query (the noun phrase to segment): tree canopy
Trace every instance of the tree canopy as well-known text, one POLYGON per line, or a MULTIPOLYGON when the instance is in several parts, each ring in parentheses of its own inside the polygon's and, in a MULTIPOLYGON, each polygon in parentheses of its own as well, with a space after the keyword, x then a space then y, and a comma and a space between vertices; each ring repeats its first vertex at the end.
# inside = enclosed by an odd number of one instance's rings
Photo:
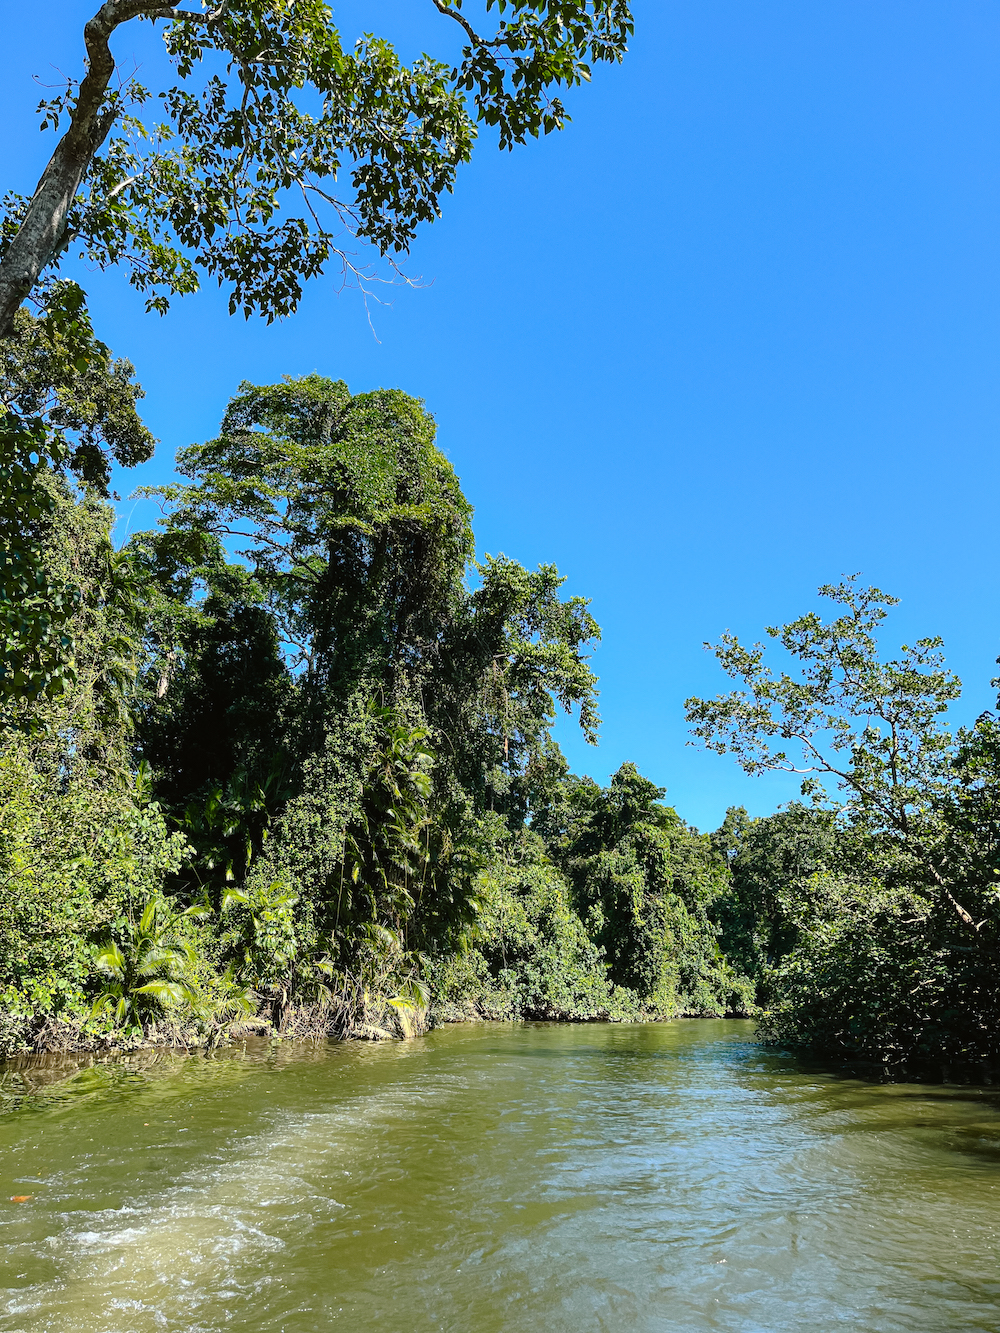
POLYGON ((501 149, 563 127, 569 117, 558 92, 589 79, 592 63, 621 61, 633 24, 628 0, 484 0, 477 13, 463 0, 424 0, 429 12, 462 42, 457 59, 425 55, 406 66, 386 38, 369 34, 348 47, 323 0, 203 0, 200 9, 148 0, 106 0, 83 28, 87 73, 41 105, 44 126, 62 133, 33 194, 7 194, 0 237, 0 339, 10 333, 15 310, 74 245, 99 269, 121 264, 151 310, 165 310, 172 296, 196 290, 200 274, 216 279, 230 291, 230 309, 273 319, 295 311, 305 282, 338 261, 345 275, 359 276, 358 262, 345 247, 354 238, 385 256, 406 254, 420 224, 435 218, 461 164, 469 161, 480 123, 496 128, 501 149), (166 50, 177 71, 177 83, 154 91, 118 69, 111 42, 122 27, 135 22, 162 24, 166 50))
MULTIPOLYGON (((606 786, 571 774, 551 731, 559 708, 576 713, 586 738, 596 738, 596 682, 588 655, 600 633, 585 598, 567 596, 553 564, 529 570, 503 554, 475 559, 470 507, 423 403, 393 389, 360 394, 319 375, 239 388, 215 438, 180 451, 181 482, 159 489, 162 522, 114 553, 100 491, 103 450, 143 448, 129 371, 98 349, 75 364, 58 321, 73 319, 65 301, 51 322, 21 313, 3 387, 39 413, 20 445, 57 440, 62 476, 37 451, 19 481, 35 508, 22 536, 47 588, 65 596, 48 629, 71 640, 73 664, 56 681, 60 644, 30 637, 1 707, 0 1050, 59 1041, 138 1040, 164 1029, 212 1042, 234 1025, 375 1037, 415 1031, 431 1003, 439 1016, 617 1019, 755 1013, 762 1038, 902 1076, 991 1078, 1000 1067, 996 964, 1000 925, 1000 740, 992 713, 956 731, 946 717, 960 690, 932 636, 892 655, 878 641, 892 597, 852 581, 820 589, 834 615, 811 612, 768 632, 779 657, 725 635, 717 653, 741 688, 687 705, 696 735, 749 770, 801 772, 807 799, 758 819, 735 807, 712 835, 697 832, 663 801, 665 790, 624 762, 606 786)), ((6 609, 30 622, 36 604, 9 594, 6 609)))
POLYGON ((895 599, 876 588, 859 588, 854 579, 820 588, 820 594, 844 610, 826 623, 814 611, 784 626, 768 628, 768 635, 779 643, 799 669, 777 672, 766 662, 764 646, 744 647, 734 635, 725 635, 715 650, 721 664, 744 688, 712 700, 689 698, 686 713, 696 736, 717 753, 733 753, 748 774, 777 770, 804 775, 803 793, 820 795, 822 778, 832 778, 846 796, 850 816, 921 864, 925 873, 949 897, 939 810, 954 777, 954 739, 942 716, 961 691, 959 679, 945 669, 939 637, 924 637, 887 662, 880 655, 876 631, 895 599))

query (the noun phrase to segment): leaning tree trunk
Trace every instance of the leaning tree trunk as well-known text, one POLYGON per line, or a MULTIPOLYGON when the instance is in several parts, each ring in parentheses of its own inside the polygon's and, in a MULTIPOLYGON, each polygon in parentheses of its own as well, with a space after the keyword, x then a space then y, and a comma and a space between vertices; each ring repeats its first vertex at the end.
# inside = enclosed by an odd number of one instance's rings
POLYGON ((116 112, 105 105, 105 95, 116 65, 108 44, 110 35, 118 26, 140 15, 170 17, 172 11, 159 0, 108 0, 85 26, 84 35, 87 53, 87 71, 67 130, 59 142, 37 186, 22 223, 0 263, 0 338, 10 335, 16 311, 35 286, 43 271, 66 245, 67 215, 89 165, 110 131, 116 112))

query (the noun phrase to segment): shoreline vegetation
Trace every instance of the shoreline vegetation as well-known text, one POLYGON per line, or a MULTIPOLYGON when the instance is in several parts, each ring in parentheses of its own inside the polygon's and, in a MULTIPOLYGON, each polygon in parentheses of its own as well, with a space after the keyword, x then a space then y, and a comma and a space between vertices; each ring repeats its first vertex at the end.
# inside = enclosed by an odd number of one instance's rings
POLYGON ((679 1013, 671 1016, 645 1015, 615 1016, 604 1012, 584 1016, 555 1013, 511 1014, 482 1012, 449 1004, 423 1012, 415 1011, 400 1023, 397 1013, 382 1014, 383 1027, 370 1015, 372 1021, 345 1028, 343 1018, 312 1006, 297 1007, 288 1015, 285 1029, 266 1028, 261 1024, 213 1033, 165 1025, 141 1031, 85 1032, 73 1024, 51 1025, 44 1035, 45 1045, 8 1054, 0 1059, 0 1072, 47 1067, 44 1062, 66 1060, 71 1071, 77 1067, 74 1062, 91 1056, 97 1062, 147 1054, 209 1055, 246 1046, 277 1047, 289 1042, 306 1042, 403 1041, 421 1037, 439 1028, 465 1024, 480 1026, 528 1023, 591 1024, 654 1024, 716 1019, 751 1021, 746 1013, 679 1013))
MULTIPOLYGON (((801 772, 802 798, 761 819, 731 807, 720 829, 702 834, 662 801, 666 792, 624 762, 605 787, 571 772, 551 733, 559 709, 574 714, 588 742, 598 738, 597 683, 588 658, 601 633, 583 597, 566 597, 555 565, 529 570, 502 554, 476 559, 470 508, 423 403, 395 390, 352 395, 344 384, 315 376, 239 388, 214 439, 178 453, 179 482, 150 491, 163 512, 158 526, 113 549, 105 475, 54 452, 5 475, 29 496, 13 550, 30 593, 8 604, 8 658, 0 709, 0 1058, 34 1050, 135 1048, 155 1042, 213 1048, 243 1033, 380 1039, 424 1030, 429 1017, 627 1021, 730 1015, 755 1017, 761 1041, 892 1077, 991 1079, 1000 1062, 1000 989, 995 984, 1000 905, 1000 740, 992 714, 952 731, 945 716, 961 690, 931 637, 886 659, 877 638, 894 599, 853 579, 819 590, 831 609, 768 630, 769 648, 724 636, 714 651, 735 690, 686 703, 693 735, 749 772, 801 772)), ((99 447, 141 435, 132 370, 104 350, 87 362, 87 412, 67 390, 49 413, 99 447)), ((0 365, 9 401, 40 337, 38 319, 20 314, 20 355, 0 365)))
MULTIPOLYGON (((235 1059, 248 1053, 304 1057, 311 1047, 357 1041, 405 1041, 423 1037, 437 1029, 451 1026, 510 1027, 523 1023, 596 1024, 654 1024, 696 1022, 708 1019, 754 1022, 745 1014, 678 1014, 668 1018, 648 1016, 631 1017, 499 1016, 468 1012, 449 1006, 417 1016, 407 1025, 345 1033, 331 1023, 330 1016, 307 1010, 294 1011, 284 1032, 253 1030, 227 1032, 222 1039, 208 1040, 201 1032, 115 1034, 99 1043, 91 1035, 84 1044, 53 1045, 44 1050, 25 1051, 0 1059, 0 1112, 65 1083, 87 1069, 105 1067, 146 1072, 170 1057, 235 1059)), ((934 1069, 888 1071, 880 1062, 818 1056, 801 1049, 795 1052, 795 1069, 877 1084, 907 1082, 945 1087, 1000 1088, 1000 1068, 942 1065, 934 1069)), ((77 1034, 69 1027, 64 1035, 70 1044, 77 1034)))

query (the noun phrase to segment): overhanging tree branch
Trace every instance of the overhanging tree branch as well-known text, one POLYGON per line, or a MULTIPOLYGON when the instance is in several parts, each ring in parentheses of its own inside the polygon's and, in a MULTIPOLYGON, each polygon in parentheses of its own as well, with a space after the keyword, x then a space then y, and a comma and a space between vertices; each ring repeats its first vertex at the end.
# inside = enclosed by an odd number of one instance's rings
POLYGON ((562 127, 568 116, 552 89, 576 86, 590 77, 590 61, 620 61, 633 26, 627 0, 507 0, 494 35, 482 34, 446 0, 433 0, 437 13, 459 23, 470 42, 456 66, 424 56, 406 68, 388 41, 369 35, 345 51, 325 0, 286 0, 281 4, 228 0, 197 10, 153 0, 107 0, 85 26, 86 73, 80 85, 44 107, 53 126, 67 113, 70 120, 30 199, 9 195, 0 264, 0 337, 9 336, 14 312, 73 241, 96 267, 125 266, 133 286, 151 293, 146 308, 164 311, 171 297, 197 290, 199 268, 231 288, 230 309, 277 319, 296 310, 304 282, 338 260, 361 286, 361 271, 334 240, 334 230, 307 204, 301 217, 282 216, 294 184, 335 211, 340 226, 387 259, 407 253, 419 226, 439 215, 441 198, 452 190, 458 167, 470 158, 479 122, 496 127, 502 149, 562 127), (163 21, 167 48, 182 82, 160 93, 168 119, 154 129, 126 110, 128 98, 140 104, 150 96, 144 88, 110 89, 116 65, 109 43, 115 31, 132 20, 163 21), (227 72, 208 76, 201 91, 186 86, 205 57, 219 54, 227 72))
POLYGON ((489 48, 508 44, 508 39, 499 38, 490 40, 485 39, 479 35, 464 16, 442 0, 430 0, 439 13, 452 19, 462 27, 474 47, 489 48))

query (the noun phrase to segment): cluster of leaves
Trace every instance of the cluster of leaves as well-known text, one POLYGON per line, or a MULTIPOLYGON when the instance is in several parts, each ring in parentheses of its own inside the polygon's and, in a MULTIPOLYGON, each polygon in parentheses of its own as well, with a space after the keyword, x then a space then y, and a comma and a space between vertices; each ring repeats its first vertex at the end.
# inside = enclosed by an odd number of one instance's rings
POLYGON ((54 512, 54 499, 43 482, 50 470, 45 452, 50 443, 41 425, 26 427, 8 415, 0 417, 0 698, 31 703, 42 697, 52 698, 62 692, 73 679, 73 641, 68 624, 80 597, 76 585, 59 583, 50 577, 43 560, 43 528, 54 512))
POLYGON ((0 340, 0 422, 15 432, 20 429, 30 436, 28 452, 40 454, 98 494, 107 496, 112 463, 128 469, 151 458, 156 442, 138 414, 136 403, 145 395, 134 379, 134 367, 126 360, 114 358, 108 346, 96 338, 85 303, 85 293, 74 282, 60 281, 48 284, 41 315, 35 316, 23 308, 16 313, 10 335, 0 340))
POLYGON ((96 967, 106 979, 91 1011, 96 1015, 110 1011, 119 1026, 131 1021, 141 1026, 171 1005, 186 1001, 191 1005, 197 1002, 197 993, 188 976, 195 963, 195 949, 183 930, 184 921, 207 910, 193 906, 176 913, 167 903, 153 897, 146 904, 137 920, 127 919, 119 930, 125 937, 121 944, 113 939, 97 951, 96 967))

